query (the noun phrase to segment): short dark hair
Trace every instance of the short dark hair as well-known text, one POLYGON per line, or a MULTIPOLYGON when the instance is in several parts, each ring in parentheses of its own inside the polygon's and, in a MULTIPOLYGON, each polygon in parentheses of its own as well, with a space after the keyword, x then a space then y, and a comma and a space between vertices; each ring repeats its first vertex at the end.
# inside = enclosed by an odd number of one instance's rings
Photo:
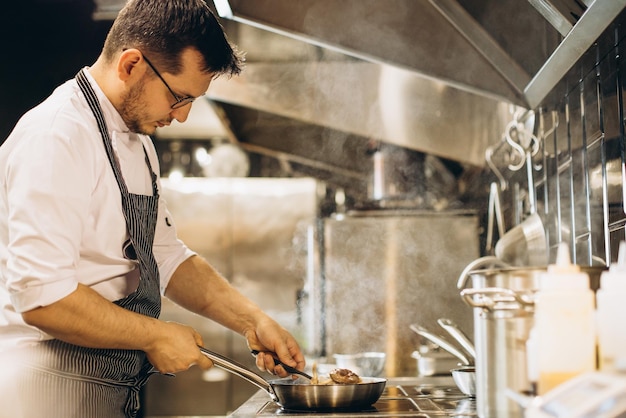
POLYGON ((204 0, 129 0, 115 20, 106 38, 103 50, 104 57, 110 61, 120 51, 130 48, 138 48, 167 72, 177 75, 181 70, 180 55, 187 47, 193 47, 202 54, 204 61, 204 71, 218 76, 222 74, 236 75, 241 72, 243 64, 243 56, 236 47, 228 42, 223 28, 204 0))

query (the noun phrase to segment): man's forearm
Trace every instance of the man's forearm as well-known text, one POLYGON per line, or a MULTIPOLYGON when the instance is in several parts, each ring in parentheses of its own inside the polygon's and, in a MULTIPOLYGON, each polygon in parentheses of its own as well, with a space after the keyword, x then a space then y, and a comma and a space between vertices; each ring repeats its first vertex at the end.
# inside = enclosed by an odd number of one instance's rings
POLYGON ((211 319, 216 322, 243 335, 247 330, 255 327, 259 318, 263 318, 267 315, 255 304, 230 285, 209 263, 199 256, 193 256, 182 262, 171 279, 165 293, 168 298, 183 307, 193 312, 211 319))
POLYGON ((145 350, 150 344, 150 339, 155 334, 154 329, 159 326, 156 319, 121 308, 104 298, 88 287, 79 284, 78 288, 68 296, 48 306, 36 308, 21 315, 28 324, 36 327, 56 338, 72 344, 88 347, 145 350))

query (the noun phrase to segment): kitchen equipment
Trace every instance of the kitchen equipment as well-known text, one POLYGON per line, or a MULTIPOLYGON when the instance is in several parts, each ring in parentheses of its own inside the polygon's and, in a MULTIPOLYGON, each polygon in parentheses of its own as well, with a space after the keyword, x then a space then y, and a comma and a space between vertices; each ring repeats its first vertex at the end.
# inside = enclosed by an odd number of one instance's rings
POLYGON ((576 377, 557 387, 541 397, 527 398, 528 402, 525 405, 525 418, 548 418, 552 417, 567 418, 583 418, 588 417, 605 418, 622 417, 626 415, 626 379, 623 375, 595 372, 591 372, 576 377))
MULTIPOLYGON (((454 380, 457 385, 462 392, 469 396, 476 396, 475 387, 476 375, 474 365, 474 357, 470 360, 461 352, 455 347, 444 339, 430 332, 423 327, 413 324, 409 327, 415 332, 434 343, 455 356, 462 362, 464 366, 459 368, 454 368, 450 370, 454 380)), ((449 328, 456 328, 456 326, 450 326, 444 319, 443 323, 449 328)))
POLYGON ((455 322, 450 319, 445 318, 441 318, 436 322, 450 334, 474 360, 476 356, 475 348, 473 342, 469 338, 460 328, 455 322))
MULTIPOLYGON (((306 373, 288 365, 284 363, 274 356, 274 360, 275 364, 280 365, 288 372, 294 374, 302 376, 309 380, 312 380, 312 376, 311 376, 306 373)), ((257 354, 259 354, 259 351, 255 350, 251 350, 251 354, 256 357, 257 354)))
POLYGON ((321 411, 311 411, 307 413, 286 410, 268 399, 264 391, 259 391, 230 415, 234 418, 265 417, 279 416, 300 418, 313 416, 346 418, 351 417, 359 418, 368 417, 373 418, 377 417, 398 418, 408 417, 427 418, 463 417, 468 418, 476 417, 475 405, 477 400, 462 393, 455 385, 452 377, 450 375, 431 377, 407 377, 389 378, 385 389, 380 397, 371 407, 358 411, 347 410, 321 411))
POLYGON ((337 367, 349 369, 351 370, 360 376, 376 377, 380 376, 384 369, 385 364, 386 354, 382 352, 362 352, 364 353, 348 354, 333 354, 337 367))
POLYGON ((495 255, 501 260, 509 265, 520 266, 543 266, 547 264, 548 260, 548 254, 546 234, 542 219, 536 212, 527 217, 524 221, 513 227, 500 238, 496 244, 495 249, 495 255))
POLYGON ((450 370, 453 368, 458 367, 459 359, 446 351, 433 351, 421 352, 416 350, 411 355, 412 358, 416 359, 417 371, 417 376, 433 376, 446 374, 450 374, 450 370))
POLYGON ((422 326, 414 324, 410 324, 410 329, 419 335, 425 338, 434 343, 454 356, 460 360, 463 365, 469 365, 474 363, 469 360, 467 356, 453 345, 442 337, 435 334, 429 331, 422 326))
MULTIPOLYGON (((518 269, 509 267, 467 272, 472 279, 473 288, 460 291, 464 301, 474 308, 474 341, 476 353, 476 394, 478 415, 482 418, 522 418, 521 407, 506 395, 508 388, 518 392, 525 392, 532 386, 527 376, 526 341, 533 325, 532 294, 538 287, 537 276, 538 269, 518 269)), ((467 277, 461 277, 458 284, 463 288, 467 277)))
POLYGON ((269 381, 240 364, 220 354, 211 351, 201 346, 200 351, 212 361, 214 365, 238 376, 257 386, 267 392, 272 400, 286 409, 295 410, 320 410, 357 409, 369 407, 379 399, 386 385, 386 379, 380 378, 362 378, 362 382, 358 384, 313 385, 300 379, 286 378, 269 381))
MULTIPOLYGON (((473 262, 464 270, 457 283, 457 287, 461 290, 461 296, 466 303, 474 308, 474 341, 476 352, 476 394, 478 415, 482 418, 521 418, 523 413, 519 405, 507 395, 507 390, 525 394, 533 388, 527 373, 527 361, 526 342, 534 322, 534 295, 539 287, 539 274, 546 271, 546 267, 502 267, 476 270, 482 266, 495 265, 494 257, 484 257, 473 262), (465 288, 469 277, 473 288, 465 288)), ((591 277, 591 287, 596 289, 599 276, 604 268, 596 267, 580 267, 591 277)), ((506 265, 500 261, 500 265, 506 265)))
MULTIPOLYGON (((498 237, 502 237, 505 233, 505 229, 504 218, 501 206, 500 190, 498 185, 496 182, 492 182, 490 186, 489 202, 488 207, 487 235, 486 238, 485 251, 490 254, 493 250, 494 222, 496 223, 498 230, 498 237)), ((502 183, 501 188, 504 190, 502 183)), ((506 186, 506 182, 504 182, 504 186, 506 186)))
POLYGON ((467 366, 468 367, 455 368, 451 370, 452 377, 459 389, 465 394, 472 397, 476 397, 476 377, 475 368, 467 366))

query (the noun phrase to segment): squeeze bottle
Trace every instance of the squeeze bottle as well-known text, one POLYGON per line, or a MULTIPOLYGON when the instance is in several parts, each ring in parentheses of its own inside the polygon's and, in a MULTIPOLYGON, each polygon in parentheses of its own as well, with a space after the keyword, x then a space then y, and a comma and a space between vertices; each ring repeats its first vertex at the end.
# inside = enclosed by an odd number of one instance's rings
POLYGON ((596 354, 594 295, 590 287, 589 276, 570 262, 569 248, 566 243, 561 243, 558 248, 556 263, 548 266, 547 271, 539 275, 539 289, 535 296, 535 316, 534 329, 536 364, 538 375, 537 390, 539 395, 543 395, 560 384, 580 374, 595 370, 596 354))
POLYGON ((623 323, 626 316, 626 242, 620 242, 618 262, 610 266, 609 270, 602 273, 600 280, 600 287, 597 292, 597 322, 600 369, 611 372, 618 371, 622 372, 626 371, 626 328, 623 323))

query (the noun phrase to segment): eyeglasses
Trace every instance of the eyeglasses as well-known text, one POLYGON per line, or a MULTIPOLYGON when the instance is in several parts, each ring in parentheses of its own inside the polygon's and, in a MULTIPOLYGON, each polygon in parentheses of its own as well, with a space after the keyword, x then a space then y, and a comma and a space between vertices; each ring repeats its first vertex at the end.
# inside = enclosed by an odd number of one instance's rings
POLYGON ((191 96, 183 97, 178 96, 171 88, 154 66, 148 59, 145 55, 143 55, 144 59, 149 66, 164 84, 175 99, 175 103, 171 105, 171 109, 177 109, 185 106, 193 102, 196 98, 191 96))

